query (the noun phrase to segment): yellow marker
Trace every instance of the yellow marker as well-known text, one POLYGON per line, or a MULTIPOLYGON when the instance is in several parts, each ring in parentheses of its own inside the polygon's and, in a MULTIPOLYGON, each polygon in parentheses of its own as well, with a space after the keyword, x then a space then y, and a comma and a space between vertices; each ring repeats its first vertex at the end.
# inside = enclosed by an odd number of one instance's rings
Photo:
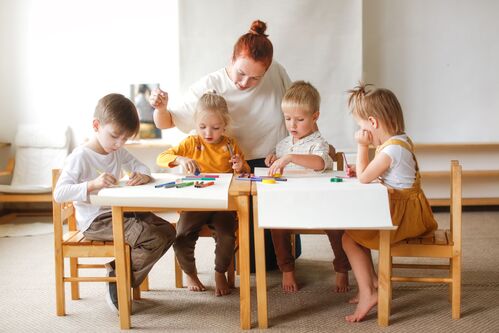
POLYGON ((272 177, 277 178, 281 178, 282 174, 281 176, 281 173, 274 173, 272 176, 272 177))
POLYGON ((262 179, 262 183, 265 184, 274 184, 277 182, 273 179, 262 179))

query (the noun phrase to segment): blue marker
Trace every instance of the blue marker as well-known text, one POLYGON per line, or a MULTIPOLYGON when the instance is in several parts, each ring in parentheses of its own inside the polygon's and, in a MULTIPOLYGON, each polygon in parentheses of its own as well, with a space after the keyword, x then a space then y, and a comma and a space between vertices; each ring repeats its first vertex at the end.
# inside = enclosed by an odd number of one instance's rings
POLYGON ((177 183, 174 181, 170 182, 164 183, 156 185, 155 184, 155 188, 167 187, 169 185, 174 185, 177 183))

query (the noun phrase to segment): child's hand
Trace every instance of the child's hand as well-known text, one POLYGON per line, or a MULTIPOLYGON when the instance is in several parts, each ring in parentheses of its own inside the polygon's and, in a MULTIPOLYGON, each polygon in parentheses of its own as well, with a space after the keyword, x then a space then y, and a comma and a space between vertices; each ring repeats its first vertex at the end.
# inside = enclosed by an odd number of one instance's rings
POLYGON ((132 172, 129 177, 129 179, 126 185, 132 186, 145 184, 150 182, 151 181, 151 177, 148 176, 137 172, 132 172))
POLYGON ((244 165, 243 161, 239 155, 240 154, 234 154, 230 160, 230 161, 232 164, 232 169, 234 169, 236 173, 240 173, 243 171, 244 165))
POLYGON ((368 146, 368 145, 372 144, 372 134, 367 130, 359 129, 355 134, 355 138, 358 144, 368 146))
POLYGON ((159 88, 154 90, 151 94, 149 98, 149 103, 155 108, 161 110, 166 110, 168 102, 168 96, 167 92, 163 91, 159 88))
POLYGON ((177 161, 177 165, 181 165, 187 173, 192 174, 193 174, 197 171, 195 170, 200 170, 200 169, 195 160, 189 158, 178 156, 175 161, 176 163, 177 161))
POLYGON ((118 182, 117 180, 112 174, 102 172, 98 177, 93 180, 88 182, 87 185, 87 190, 88 192, 92 192, 100 189, 114 186, 118 182))
POLYGON ((282 174, 285 167, 285 166, 291 162, 291 155, 288 154, 274 161, 270 167, 268 174, 270 176, 272 176, 277 173, 282 174))
POLYGON ((346 175, 349 177, 356 177, 356 166, 351 164, 346 168, 346 175))
POLYGON ((272 153, 268 155, 267 156, 265 159, 265 165, 268 167, 270 167, 274 162, 277 158, 275 154, 273 153, 272 153))

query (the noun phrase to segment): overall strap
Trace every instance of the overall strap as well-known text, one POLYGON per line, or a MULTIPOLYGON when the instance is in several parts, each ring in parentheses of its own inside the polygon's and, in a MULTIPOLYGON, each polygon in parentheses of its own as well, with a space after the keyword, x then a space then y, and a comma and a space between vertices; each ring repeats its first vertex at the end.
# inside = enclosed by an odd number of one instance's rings
POLYGON ((381 145, 377 147, 376 151, 376 155, 377 154, 383 149, 387 146, 392 145, 397 145, 401 146, 411 152, 415 165, 416 173, 414 185, 413 187, 420 187, 421 181, 421 176, 420 176, 418 163, 414 153, 414 145, 409 137, 407 137, 407 142, 403 140, 399 139, 390 139, 386 141, 381 145))

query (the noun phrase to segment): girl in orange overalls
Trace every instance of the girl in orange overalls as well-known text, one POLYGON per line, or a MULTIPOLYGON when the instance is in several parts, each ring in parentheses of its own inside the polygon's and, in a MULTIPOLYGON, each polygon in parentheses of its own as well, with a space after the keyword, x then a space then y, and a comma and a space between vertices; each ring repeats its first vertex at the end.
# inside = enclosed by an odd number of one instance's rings
MULTIPOLYGON (((405 239, 420 236, 437 229, 437 225, 428 202, 421 188, 419 171, 411 140, 405 133, 404 119, 401 107, 395 95, 389 89, 369 89, 367 84, 361 84, 349 92, 349 104, 354 118, 360 128, 354 135, 358 145, 356 171, 358 180, 362 183, 367 183, 378 180, 388 187, 392 223, 399 228, 391 234, 391 243, 395 243, 405 239), (368 155, 369 144, 377 147, 375 158, 369 162, 368 155)), ((356 311, 345 319, 350 322, 357 322, 362 320, 365 316, 377 303, 377 277, 373 266, 370 249, 377 249, 379 244, 379 231, 371 230, 347 230, 342 238, 343 247, 351 264, 359 289, 359 293, 350 303, 357 303, 356 311)))

